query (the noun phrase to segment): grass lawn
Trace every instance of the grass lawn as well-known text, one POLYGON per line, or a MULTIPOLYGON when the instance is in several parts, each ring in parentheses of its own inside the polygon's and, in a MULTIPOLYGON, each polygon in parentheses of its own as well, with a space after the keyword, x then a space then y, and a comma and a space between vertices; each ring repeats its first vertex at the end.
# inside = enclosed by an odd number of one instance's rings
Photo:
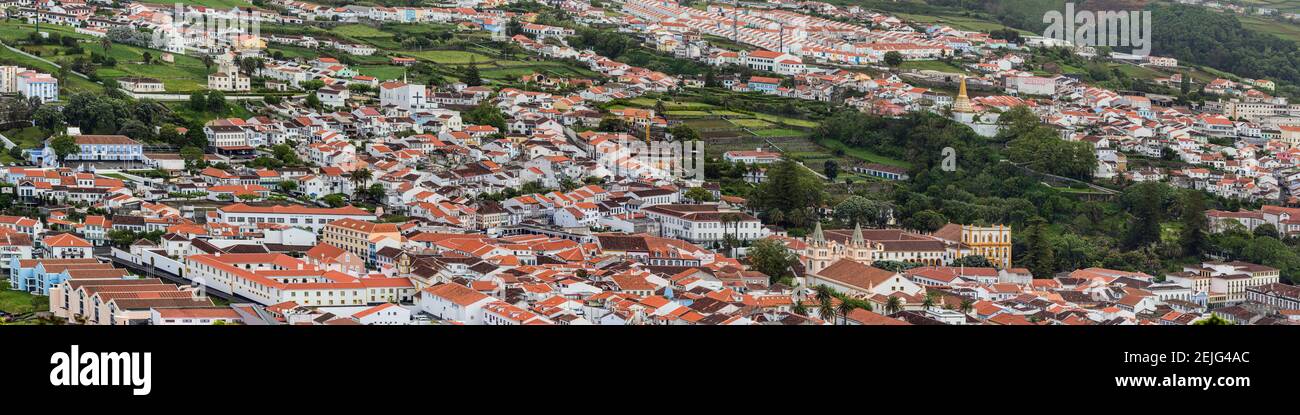
POLYGON ((818 144, 832 150, 839 149, 843 149, 845 154, 865 161, 900 167, 911 168, 911 164, 901 160, 897 160, 879 155, 867 149, 851 147, 837 140, 824 138, 816 140, 818 144))
POLYGON ((672 116, 706 116, 710 113, 706 111, 691 110, 669 110, 665 112, 665 115, 672 116))
MULTIPOLYGON (((72 29, 57 25, 44 25, 40 30, 55 32, 82 40, 80 45, 85 52, 81 55, 64 55, 66 49, 60 46, 48 45, 38 47, 43 58, 56 62, 62 65, 69 63, 81 56, 89 57, 92 52, 112 57, 118 61, 115 67, 99 67, 98 74, 101 78, 148 77, 162 80, 168 92, 189 92, 206 88, 206 70, 198 58, 176 54, 174 64, 157 63, 146 65, 142 64, 144 54, 148 53, 156 59, 166 52, 121 44, 116 44, 106 53, 99 43, 89 36, 75 33, 72 29)), ((22 24, 15 21, 0 22, 0 38, 9 43, 24 38, 36 29, 34 25, 22 24)), ((0 57, 17 59, 25 63, 30 62, 32 67, 51 73, 57 73, 57 69, 52 66, 3 49, 0 57)), ((103 89, 99 85, 74 75, 71 76, 65 89, 97 91, 103 89)))
MULTIPOLYGON (((112 46, 107 54, 118 61, 115 67, 100 67, 97 72, 102 78, 143 77, 154 78, 162 81, 167 92, 191 92, 206 89, 208 69, 204 67, 200 59, 188 55, 173 54, 175 63, 159 63, 143 64, 143 54, 148 53, 155 59, 166 52, 118 44, 112 46)), ((98 43, 81 45, 89 52, 105 53, 98 43)))
POLYGON ((332 33, 353 37, 394 37, 392 33, 383 31, 363 24, 349 24, 345 25, 339 26, 329 30, 332 33))
POLYGON ((763 113, 755 113, 754 116, 759 119, 775 123, 807 128, 814 128, 820 125, 818 122, 814 121, 798 119, 763 113))
POLYGON ((1238 20, 1247 28, 1256 31, 1274 35, 1280 38, 1296 42, 1300 42, 1300 26, 1281 22, 1269 19, 1250 16, 1237 16, 1238 20))
POLYGON ((12 314, 20 314, 41 311, 49 311, 49 302, 48 297, 40 296, 36 296, 22 291, 10 290, 6 287, 0 290, 0 310, 12 314))
POLYGON ((729 121, 735 125, 741 127, 753 129, 760 129, 772 127, 772 124, 769 122, 757 119, 730 119, 729 121))
POLYGON ((906 70, 930 70, 942 72, 953 73, 969 74, 969 71, 952 64, 937 60, 919 60, 915 61, 906 61, 901 64, 899 68, 906 70))
POLYGON ((401 79, 405 72, 405 68, 400 66, 384 65, 365 65, 353 67, 362 75, 373 76, 382 81, 386 80, 401 79))
MULTIPOLYGON (((26 149, 36 148, 42 146, 44 141, 49 136, 38 127, 33 126, 25 128, 8 130, 2 133, 16 144, 19 148, 26 149)), ((12 163, 18 161, 12 158, 7 151, 0 152, 0 162, 7 163, 12 163)))
MULTIPOLYGON (((684 101, 663 101, 664 107, 670 110, 695 110, 713 108, 713 105, 700 102, 684 101)), ((653 108, 659 100, 643 97, 627 100, 630 104, 642 107, 653 108)))
POLYGON ((688 125, 697 130, 732 130, 737 128, 727 120, 705 119, 698 119, 696 120, 689 120, 685 122, 688 125))
POLYGON ((805 136, 808 134, 803 131, 787 129, 773 128, 775 129, 762 129, 753 131, 754 134, 761 137, 782 137, 801 136, 805 136))
POLYGON ((714 115, 727 116, 744 116, 749 114, 740 113, 734 111, 726 110, 711 110, 710 113, 714 115))
POLYGON ((478 53, 464 51, 448 50, 428 50, 426 51, 404 51, 399 53, 403 55, 408 55, 436 63, 441 64, 467 64, 473 61, 480 64, 490 63, 495 59, 478 53))
MULTIPOLYGON (((0 48, 0 62, 12 62, 19 65, 51 74, 56 74, 59 70, 50 64, 27 57, 4 48, 0 48)), ((61 91, 61 99, 64 98, 72 92, 89 91, 102 91, 103 86, 75 75, 69 75, 67 82, 61 83, 60 87, 61 91)), ((0 33, 5 32, 1 28, 0 33)))

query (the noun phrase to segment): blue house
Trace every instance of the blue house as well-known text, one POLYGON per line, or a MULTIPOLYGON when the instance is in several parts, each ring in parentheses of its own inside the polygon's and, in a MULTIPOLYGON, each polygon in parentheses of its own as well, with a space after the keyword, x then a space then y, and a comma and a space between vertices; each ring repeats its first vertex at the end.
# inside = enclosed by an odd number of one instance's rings
MULTIPOLYGON (((113 272, 114 268, 111 264, 101 262, 95 258, 41 259, 25 259, 11 258, 10 263, 10 274, 9 278, 12 289, 26 292, 36 295, 48 295, 52 288, 71 278, 82 271, 92 271, 96 273, 113 272)), ((113 274, 120 277, 126 274, 125 270, 119 270, 113 274)))

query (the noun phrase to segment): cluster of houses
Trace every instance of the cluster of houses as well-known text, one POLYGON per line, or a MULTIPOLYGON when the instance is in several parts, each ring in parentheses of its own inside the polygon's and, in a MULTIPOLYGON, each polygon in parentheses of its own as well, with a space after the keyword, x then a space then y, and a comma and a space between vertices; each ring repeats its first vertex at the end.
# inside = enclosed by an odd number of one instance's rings
MULTIPOLYGON (((495 88, 455 83, 438 87, 364 76, 331 57, 302 62, 268 59, 256 74, 295 88, 319 79, 318 107, 298 98, 266 105, 256 117, 215 119, 202 126, 210 146, 199 167, 175 154, 153 152, 129 136, 72 134, 79 151, 61 158, 49 147, 28 152, 36 167, 8 167, 3 178, 19 201, 42 209, 39 217, 0 216, 0 251, 11 288, 49 297, 54 316, 82 324, 412 325, 417 324, 530 325, 825 325, 829 324, 1182 325, 1216 316, 1240 324, 1293 324, 1300 319, 1300 293, 1273 268, 1240 262, 1205 262, 1162 277, 1094 267, 1047 277, 1014 266, 1010 227, 949 224, 930 234, 898 229, 821 229, 799 238, 762 223, 740 198, 723 196, 717 184, 675 174, 681 160, 630 153, 629 144, 651 138, 598 128, 605 116, 619 119, 633 131, 669 125, 663 114, 637 107, 601 111, 597 103, 691 86, 683 79, 567 46, 571 29, 529 23, 511 41, 544 57, 575 60, 601 75, 601 82, 530 74, 519 79, 525 88, 495 88), (765 275, 740 261, 752 241, 777 241, 794 253, 793 278, 765 275), (842 312, 822 308, 815 289, 822 285, 871 306, 842 312), (271 156, 258 149, 285 144, 302 162, 270 170, 248 161, 271 156), (499 110, 505 123, 476 124, 461 115, 486 108, 499 110), (136 165, 163 171, 165 178, 137 175, 136 165), (687 193, 701 188, 718 202, 691 199, 687 193), (986 267, 963 266, 972 255, 987 259, 986 267), (175 281, 200 281, 198 290, 175 281)), ((724 4, 701 10, 664 2, 626 0, 621 21, 674 53, 700 36, 735 37, 756 51, 702 51, 691 58, 772 73, 721 81, 727 87, 829 102, 840 87, 864 92, 848 104, 883 115, 951 107, 955 117, 987 134, 998 114, 1023 104, 1064 132, 1062 138, 1093 143, 1099 156, 1098 176, 1126 174, 1137 180, 1166 180, 1244 198, 1265 198, 1289 182, 1273 178, 1292 161, 1285 128, 1271 139, 1257 121, 1159 106, 1150 99, 1089 87, 1067 77, 1040 77, 1022 70, 1025 61, 1001 41, 944 27, 919 32, 893 17, 820 3, 790 3, 739 14, 724 4), (898 74, 875 78, 843 69, 817 70, 803 61, 874 65, 890 50, 916 60, 977 50, 984 58, 954 97, 910 85, 898 74), (1125 170, 1125 153, 1164 157, 1167 151, 1198 167, 1181 171, 1125 170), (798 7, 872 23, 867 27, 796 13, 798 7), (970 97, 966 82, 1005 90, 1004 94, 970 97), (1237 137, 1259 134, 1230 146, 1215 145, 1208 137, 1237 137)), ((296 19, 464 22, 498 33, 508 16, 483 2, 456 9, 361 6, 331 7, 296 1, 278 1, 296 19)), ((1267 207, 1261 212, 1210 212, 1216 230, 1232 217, 1249 229, 1268 222, 1283 232, 1300 232, 1288 208, 1267 207)), ((724 159, 759 166, 778 161, 781 155, 760 150, 727 152, 724 159)), ((558 6, 592 23, 611 18, 595 7, 567 0, 558 6)), ((863 172, 894 180, 906 180, 905 171, 868 165, 863 172)))

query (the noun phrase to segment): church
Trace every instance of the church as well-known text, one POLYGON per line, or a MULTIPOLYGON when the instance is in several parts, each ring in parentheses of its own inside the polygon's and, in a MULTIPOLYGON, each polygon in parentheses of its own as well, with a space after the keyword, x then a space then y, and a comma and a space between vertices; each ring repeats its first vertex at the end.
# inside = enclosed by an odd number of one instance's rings
POLYGON ((823 230, 819 222, 811 234, 799 244, 790 245, 802 259, 806 274, 814 274, 842 259, 846 259, 869 265, 877 261, 892 261, 917 263, 932 266, 951 265, 956 259, 970 255, 983 255, 995 268, 1008 269, 1012 266, 1011 253, 1011 228, 1003 225, 980 226, 949 224, 930 234, 915 233, 897 229, 863 229, 856 225, 853 230, 823 230))
POLYGON ((956 121, 971 127, 978 135, 985 137, 991 137, 996 136, 1001 127, 997 122, 999 117, 997 113, 977 111, 974 105, 968 95, 967 88, 966 78, 962 77, 959 88, 959 92, 952 105, 952 113, 951 118, 956 121))

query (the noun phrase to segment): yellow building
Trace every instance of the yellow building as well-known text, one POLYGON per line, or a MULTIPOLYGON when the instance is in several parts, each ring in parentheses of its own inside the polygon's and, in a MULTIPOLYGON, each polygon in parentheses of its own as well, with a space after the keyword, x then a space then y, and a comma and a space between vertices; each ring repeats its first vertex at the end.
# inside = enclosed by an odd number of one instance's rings
POLYGON ((376 246, 386 240, 390 241, 396 245, 400 245, 401 239, 401 234, 397 224, 389 223, 378 223, 348 218, 332 221, 322 229, 321 242, 344 249, 369 262, 374 260, 374 253, 376 246))
POLYGON ((972 255, 984 256, 994 266, 1001 269, 1008 269, 1012 267, 1012 252, 1011 227, 1002 225, 981 226, 954 224, 949 223, 934 233, 937 238, 958 243, 956 258, 972 255))

